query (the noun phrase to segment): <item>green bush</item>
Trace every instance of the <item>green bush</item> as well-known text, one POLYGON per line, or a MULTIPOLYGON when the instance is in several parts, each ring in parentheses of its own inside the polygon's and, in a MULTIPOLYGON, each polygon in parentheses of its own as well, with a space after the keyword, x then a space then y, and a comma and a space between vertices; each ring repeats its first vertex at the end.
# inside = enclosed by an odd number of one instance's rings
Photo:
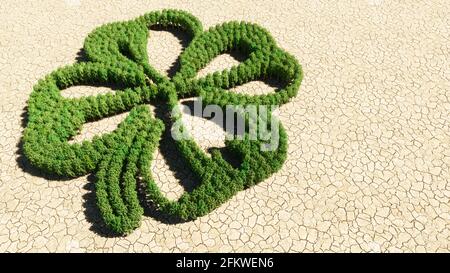
MULTIPOLYGON (((86 37, 84 47, 88 60, 58 69, 39 81, 34 87, 28 103, 28 123, 23 136, 23 151, 31 163, 46 172, 68 177, 75 177, 96 171, 96 189, 97 203, 106 225, 118 234, 126 234, 138 227, 143 211, 137 193, 138 179, 144 183, 148 200, 164 213, 186 220, 191 220, 210 212, 241 190, 256 184, 280 169, 286 157, 288 139, 282 125, 279 132, 280 139, 278 149, 265 152, 260 149, 261 141, 250 140, 246 133, 243 140, 226 140, 226 149, 242 161, 238 167, 231 166, 216 149, 209 158, 192 139, 176 141, 177 149, 184 162, 198 178, 198 186, 190 192, 186 192, 176 201, 168 200, 155 183, 149 168, 153 153, 159 142, 164 126, 162 121, 152 117, 144 104, 162 101, 171 109, 178 104, 179 98, 200 96, 206 104, 217 104, 222 107, 229 105, 281 105, 296 95, 302 78, 302 70, 295 58, 277 46, 274 40, 266 30, 256 25, 243 22, 229 22, 203 31, 201 24, 195 17, 183 11, 173 10, 164 10, 149 13, 130 21, 107 24, 96 29, 86 37), (159 73, 149 65, 146 49, 149 28, 154 25, 179 27, 191 35, 192 41, 180 57, 180 69, 171 79, 159 73), (117 114, 130 111, 128 117, 112 132, 78 144, 69 144, 68 140, 77 135, 83 124, 117 114), (199 79, 195 79, 196 73, 218 55, 232 50, 239 50, 247 56, 246 60, 228 70, 216 72, 199 79), (283 82, 284 87, 271 94, 254 96, 235 94, 227 89, 250 81, 275 77, 283 82), (72 99, 61 97, 60 90, 76 85, 90 85, 95 84, 119 84, 126 87, 116 93, 72 99)), ((180 116, 172 116, 172 122, 177 122, 180 116)), ((247 125, 256 121, 246 118, 247 125)), ((267 125, 273 120, 269 114, 267 125)))

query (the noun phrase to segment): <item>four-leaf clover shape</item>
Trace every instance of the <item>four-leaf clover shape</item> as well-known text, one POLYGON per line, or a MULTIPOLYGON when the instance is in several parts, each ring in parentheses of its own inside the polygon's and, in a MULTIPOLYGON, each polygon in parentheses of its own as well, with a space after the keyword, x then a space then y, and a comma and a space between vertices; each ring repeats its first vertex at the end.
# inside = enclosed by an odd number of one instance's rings
POLYGON ((190 138, 175 141, 179 156, 199 181, 191 192, 186 192, 176 201, 168 200, 154 182, 150 169, 150 163, 163 131, 181 119, 181 113, 173 112, 170 116, 170 125, 152 116, 145 104, 161 102, 170 109, 176 107, 180 98, 201 97, 203 102, 224 107, 228 105, 279 105, 285 103, 296 94, 302 79, 302 70, 295 58, 277 46, 274 40, 266 30, 254 24, 242 22, 228 22, 203 32, 201 24, 195 17, 183 11, 173 10, 165 10, 148 13, 131 21, 106 24, 96 29, 85 38, 84 49, 88 60, 60 68, 40 80, 34 87, 28 102, 28 122, 23 137, 23 151, 29 161, 35 166, 48 173, 68 177, 75 177, 96 172, 95 190, 97 202, 103 220, 110 229, 119 234, 127 234, 139 226, 143 210, 137 190, 138 182, 144 185, 147 202, 163 213, 184 220, 191 220, 210 212, 240 191, 261 181, 280 169, 286 157, 287 143, 285 130, 280 126, 278 149, 271 151, 262 151, 260 147, 261 141, 248 138, 226 140, 226 149, 241 162, 238 166, 232 166, 217 149, 209 156, 190 138), (180 70, 171 78, 161 74, 149 64, 146 48, 149 28, 155 25, 177 27, 187 32, 191 37, 191 41, 179 58, 180 70), (80 143, 68 143, 78 133, 84 123, 94 121, 130 110, 129 116, 114 131, 80 143), (197 72, 218 55, 232 50, 238 50, 245 54, 246 59, 232 68, 210 74, 202 78, 195 78, 197 72), (273 77, 283 83, 283 87, 270 94, 253 96, 234 93, 227 89, 252 81, 273 77), (99 85, 115 84, 124 86, 123 90, 100 95, 77 98, 65 98, 60 94, 60 90, 77 85, 99 85))

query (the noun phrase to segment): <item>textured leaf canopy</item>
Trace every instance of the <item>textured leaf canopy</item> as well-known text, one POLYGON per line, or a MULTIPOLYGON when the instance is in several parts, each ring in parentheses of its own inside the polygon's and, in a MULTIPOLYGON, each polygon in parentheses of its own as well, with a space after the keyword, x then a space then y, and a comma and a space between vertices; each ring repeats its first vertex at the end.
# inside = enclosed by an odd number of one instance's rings
MULTIPOLYGON (((197 185, 191 192, 185 192, 176 202, 167 199, 155 183, 150 172, 150 164, 164 129, 180 119, 180 114, 171 115, 169 125, 152 116, 145 104, 163 102, 169 110, 177 105, 180 98, 199 97, 208 104, 227 105, 281 105, 297 94, 302 77, 302 70, 295 58, 277 46, 274 40, 266 30, 254 24, 239 22, 229 22, 203 31, 201 24, 195 17, 185 12, 176 10, 164 10, 149 13, 130 21, 107 24, 96 29, 86 37, 84 48, 88 61, 60 68, 39 81, 35 86, 29 100, 28 111, 28 123, 23 135, 24 153, 31 163, 46 172, 68 177, 76 177, 96 171, 96 189, 97 203, 106 225, 118 234, 127 234, 139 226, 143 210, 137 191, 137 183, 144 183, 148 201, 163 213, 185 220, 192 220, 213 210, 241 190, 262 181, 280 168, 286 158, 287 146, 286 134, 282 126, 279 131, 279 147, 273 151, 260 151, 261 140, 226 140, 226 149, 241 160, 239 166, 233 166, 224 159, 219 151, 215 150, 210 158, 201 150, 192 138, 175 141, 180 156, 198 179, 197 185), (180 69, 172 78, 162 75, 149 64, 146 49, 149 28, 154 25, 178 27, 190 34, 191 42, 180 57, 180 69), (69 140, 77 134, 85 122, 98 120, 130 110, 129 116, 113 132, 95 137, 90 141, 70 144, 69 140), (197 72, 218 55, 233 50, 240 50, 247 58, 237 66, 196 79, 197 72), (118 84, 126 87, 114 93, 71 99, 62 97, 60 91, 72 85, 118 84), (234 93, 226 90, 251 81, 275 77, 283 83, 283 87, 270 94, 253 96, 234 93)), ((246 123, 255 122, 247 118, 246 123)), ((271 114, 268 123, 273 120, 271 114)))

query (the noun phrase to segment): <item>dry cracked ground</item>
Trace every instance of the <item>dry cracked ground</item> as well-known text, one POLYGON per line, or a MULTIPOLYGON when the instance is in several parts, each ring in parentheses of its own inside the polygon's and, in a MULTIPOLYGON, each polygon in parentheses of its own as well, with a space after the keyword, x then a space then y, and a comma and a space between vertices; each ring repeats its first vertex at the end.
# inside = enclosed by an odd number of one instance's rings
MULTIPOLYGON (((105 252, 250 251, 286 251, 295 252, 336 251, 407 252, 411 251, 448 252, 450 248, 450 67, 450 3, 446 1, 392 1, 384 0, 332 1, 218 1, 94 1, 82 0, 38 1, 8 1, 0 3, 0 222, 0 251, 78 252, 91 251, 105 252), (258 23, 269 30, 282 48, 295 55, 304 68, 305 76, 298 96, 280 108, 278 114, 289 135, 288 158, 281 170, 255 187, 241 192, 213 212, 192 222, 171 225, 145 216, 141 226, 128 237, 112 237, 103 227, 96 210, 92 179, 85 177, 62 181, 46 176, 27 164, 19 150, 28 96, 37 80, 58 67, 76 62, 85 36, 96 27, 108 22, 130 19, 150 11, 163 8, 180 8, 198 17, 205 28, 231 20, 243 20, 258 23)), ((190 175, 177 160, 172 147, 163 143, 151 167, 159 185, 170 198, 176 198, 187 188, 178 181, 189 181, 190 175)), ((172 65, 185 43, 183 33, 151 29, 148 47, 151 62, 162 71, 173 72, 172 65)), ((185 119, 195 128, 195 137, 203 148, 223 145, 224 131, 212 122, 186 115, 185 119)), ((127 113, 85 125, 74 142, 113 130, 127 113)), ((212 61, 201 73, 223 69, 240 61, 231 55, 225 54, 212 61)), ((113 91, 105 87, 81 87, 65 89, 62 95, 70 97, 113 91)), ((273 92, 274 88, 270 83, 253 82, 235 89, 250 94, 273 92)))

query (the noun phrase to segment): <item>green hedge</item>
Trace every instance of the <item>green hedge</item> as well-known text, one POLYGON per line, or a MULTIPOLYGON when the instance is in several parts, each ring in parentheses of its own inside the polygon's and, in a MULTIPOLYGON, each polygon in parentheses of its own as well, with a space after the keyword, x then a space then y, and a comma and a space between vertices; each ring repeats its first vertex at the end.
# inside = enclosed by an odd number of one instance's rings
MULTIPOLYGON (((287 137, 282 125, 279 131, 279 147, 274 151, 264 152, 260 150, 261 141, 249 140, 247 133, 243 140, 226 141, 226 148, 240 160, 241 164, 237 167, 231 166, 218 151, 213 151, 211 157, 207 156, 192 139, 176 141, 179 154, 198 179, 198 186, 190 192, 186 192, 176 201, 168 200, 153 181, 150 169, 152 155, 158 144, 164 128, 163 122, 151 116, 144 104, 162 102, 170 109, 178 104, 180 98, 200 96, 206 104, 231 105, 281 105, 296 95, 302 78, 302 70, 295 58, 277 46, 274 40, 266 30, 256 25, 242 22, 229 22, 203 31, 201 24, 195 17, 183 11, 173 10, 163 10, 149 13, 130 21, 107 24, 96 29, 86 37, 84 47, 88 61, 60 68, 39 81, 35 86, 28 102, 28 123, 23 136, 23 152, 31 163, 46 172, 68 177, 76 177, 96 171, 96 189, 97 203, 106 225, 119 234, 126 234, 138 227, 143 212, 136 189, 140 179, 144 183, 149 201, 164 213, 186 220, 192 220, 213 210, 230 198, 237 192, 261 181, 280 169, 286 157, 287 137), (154 25, 178 27, 190 34, 192 40, 180 57, 180 69, 171 79, 161 74, 149 65, 146 49, 149 28, 154 25), (76 136, 84 123, 97 120, 126 111, 131 112, 115 131, 78 144, 71 144, 67 141, 76 136), (239 50, 248 57, 237 66, 196 79, 197 72, 217 56, 232 50, 239 50), (62 97, 59 91, 72 85, 116 84, 124 86, 123 90, 108 94, 71 99, 62 97), (284 87, 271 94, 254 96, 233 93, 226 90, 253 80, 268 78, 281 80, 284 87)), ((174 114, 170 122, 177 122, 181 117, 174 114)), ((246 118, 247 125, 256 121, 246 118)), ((270 113, 267 124, 273 120, 270 113)))

